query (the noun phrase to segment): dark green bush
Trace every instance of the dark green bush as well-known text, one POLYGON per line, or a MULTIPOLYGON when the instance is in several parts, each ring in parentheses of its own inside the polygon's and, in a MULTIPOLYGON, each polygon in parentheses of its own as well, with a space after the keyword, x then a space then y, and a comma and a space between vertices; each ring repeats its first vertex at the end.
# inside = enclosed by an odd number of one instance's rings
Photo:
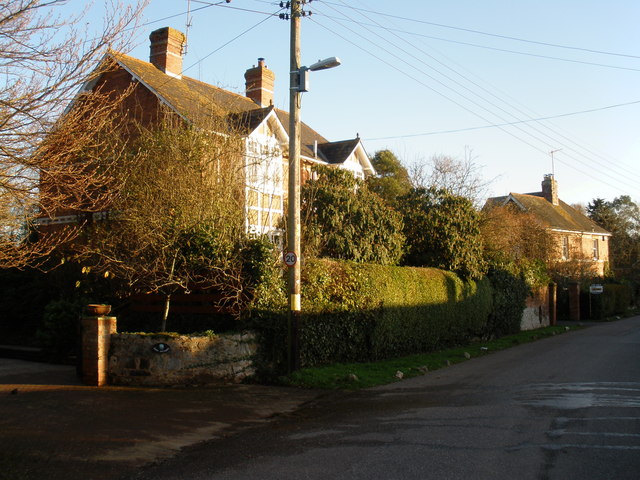
POLYGON ((50 360, 66 362, 71 356, 78 354, 79 346, 80 320, 83 307, 87 304, 86 300, 69 301, 67 300, 56 300, 49 303, 44 310, 42 327, 37 332, 38 343, 42 346, 45 353, 50 360))
POLYGON ((526 298, 530 293, 530 289, 524 276, 515 274, 506 269, 492 267, 487 274, 488 279, 491 281, 493 294, 493 307, 486 326, 486 333, 499 336, 515 333, 519 332, 522 318, 523 311, 526 305, 526 298))
MULTIPOLYGON (((491 307, 491 287, 488 280, 464 282, 453 273, 427 268, 395 267, 324 260, 308 261, 303 270, 303 310, 300 340, 301 362, 304 367, 333 362, 366 361, 422 352, 461 342, 484 332, 491 307)), ((286 346, 286 313, 270 316, 263 310, 259 321, 254 323, 268 342, 263 353, 273 355, 286 346)), ((280 362, 272 360, 271 365, 280 364, 287 355, 279 353, 280 362)))
POLYGON ((381 197, 369 190, 367 184, 358 180, 349 172, 338 169, 320 166, 315 168, 319 178, 306 182, 301 189, 301 215, 304 220, 302 227, 304 254, 336 259, 392 265, 397 264, 403 254, 405 242, 401 217, 394 209, 390 208, 381 197))
POLYGON ((52 299, 52 288, 46 281, 44 273, 33 269, 2 269, 0 273, 0 335, 4 344, 33 345, 35 341, 35 333, 41 325, 43 309, 52 299))
POLYGON ((590 294, 587 286, 587 288, 581 292, 581 318, 599 319, 624 314, 631 305, 632 301, 632 291, 628 284, 620 284, 608 283, 603 285, 603 292, 600 294, 590 294))

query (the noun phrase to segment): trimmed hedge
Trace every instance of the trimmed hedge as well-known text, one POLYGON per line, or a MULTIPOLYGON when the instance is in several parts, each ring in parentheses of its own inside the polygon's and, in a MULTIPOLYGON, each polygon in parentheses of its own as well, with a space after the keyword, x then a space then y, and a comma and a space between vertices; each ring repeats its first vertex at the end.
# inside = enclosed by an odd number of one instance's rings
POLYGON ((526 306, 526 298, 531 292, 523 275, 517 275, 511 272, 506 269, 493 267, 489 271, 487 276, 491 282, 493 289, 493 306, 488 320, 486 332, 490 335, 502 336, 519 332, 521 324, 523 312, 526 306))
POLYGON ((590 294, 588 290, 581 292, 581 310, 583 318, 601 319, 615 315, 624 314, 631 305, 632 301, 632 291, 629 285, 608 283, 603 285, 603 293, 595 295, 590 294))
MULTIPOLYGON (((396 267, 325 260, 314 260, 306 263, 303 272, 303 309, 300 339, 301 365, 305 367, 329 363, 369 361, 429 351, 456 344, 484 333, 492 306, 492 287, 487 279, 465 282, 453 273, 431 268, 396 267)), ((282 354, 277 360, 273 357, 277 344, 286 345, 282 325, 285 321, 282 314, 277 314, 268 319, 262 309, 253 324, 263 332, 262 341, 268 340, 263 350, 271 359, 271 366, 283 360, 282 354)))

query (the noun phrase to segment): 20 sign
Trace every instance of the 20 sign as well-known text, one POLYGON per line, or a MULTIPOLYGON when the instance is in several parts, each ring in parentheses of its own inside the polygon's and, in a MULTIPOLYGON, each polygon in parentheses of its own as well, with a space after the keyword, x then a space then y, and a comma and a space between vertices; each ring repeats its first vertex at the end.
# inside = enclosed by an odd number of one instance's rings
POLYGON ((296 252, 288 251, 283 254, 284 261, 287 266, 292 267, 297 263, 297 255, 294 253, 296 252))

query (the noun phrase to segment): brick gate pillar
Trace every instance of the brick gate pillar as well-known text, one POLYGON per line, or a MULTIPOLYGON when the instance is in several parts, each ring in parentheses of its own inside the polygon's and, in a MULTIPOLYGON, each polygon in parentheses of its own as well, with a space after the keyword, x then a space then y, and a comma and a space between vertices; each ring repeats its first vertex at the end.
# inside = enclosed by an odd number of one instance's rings
POLYGON ((569 319, 573 321, 580 321, 580 287, 578 283, 572 283, 568 285, 569 303, 569 319))
POLYGON ((81 374, 82 382, 88 385, 99 386, 107 385, 108 380, 107 376, 108 370, 110 339, 111 334, 117 333, 117 321, 116 317, 89 314, 84 316, 81 321, 81 340, 82 344, 81 361, 81 374))
POLYGON ((549 324, 552 326, 557 324, 557 284, 551 282, 548 287, 549 301, 549 324))

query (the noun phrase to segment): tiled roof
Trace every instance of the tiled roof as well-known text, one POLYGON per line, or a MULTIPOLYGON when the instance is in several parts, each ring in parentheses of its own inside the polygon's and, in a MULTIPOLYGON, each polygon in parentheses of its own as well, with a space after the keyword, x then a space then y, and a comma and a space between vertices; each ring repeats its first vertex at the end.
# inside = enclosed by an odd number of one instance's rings
MULTIPOLYGON (((315 141, 319 144, 328 142, 328 140, 304 123, 301 123, 301 155, 311 158, 315 158, 314 147, 315 141)), ((276 108, 276 113, 287 133, 289 136, 290 124, 290 116, 288 112, 276 108)), ((320 152, 318 152, 318 159, 329 162, 329 160, 322 156, 320 152)))
POLYGON ((534 193, 524 194, 510 193, 510 196, 495 197, 488 199, 485 208, 503 205, 512 199, 516 201, 524 210, 536 216, 545 227, 558 230, 577 232, 585 232, 603 234, 609 234, 609 232, 582 213, 561 200, 559 200, 559 204, 555 206, 543 197, 542 191, 534 193))
POLYGON ((228 114, 228 117, 235 125, 242 129, 246 129, 246 134, 256 129, 274 109, 273 105, 268 107, 228 114))
POLYGON ((343 163, 355 149, 360 141, 359 137, 354 139, 335 142, 322 143, 318 145, 318 150, 324 154, 326 158, 330 159, 328 163, 343 163))
POLYGON ((112 52, 113 57, 122 65, 140 79, 160 97, 179 113, 190 120, 196 121, 199 115, 220 115, 258 109, 257 105, 248 98, 191 78, 186 76, 175 78, 167 75, 156 68, 152 64, 121 53, 112 52))
MULTIPOLYGON (((289 113, 273 107, 260 108, 250 99, 242 95, 231 92, 183 75, 180 79, 168 76, 149 63, 121 53, 111 52, 112 56, 129 71, 139 78, 161 98, 178 113, 191 121, 197 122, 202 115, 227 115, 239 121, 250 131, 256 128, 273 109, 285 129, 289 135, 289 113)), ((331 142, 304 123, 301 123, 301 155, 315 159, 314 144, 327 146, 324 150, 318 149, 318 159, 330 163, 341 163, 345 158, 332 157, 334 152, 341 156, 343 150, 330 148, 331 142)), ((334 142, 339 145, 345 142, 334 142)))

